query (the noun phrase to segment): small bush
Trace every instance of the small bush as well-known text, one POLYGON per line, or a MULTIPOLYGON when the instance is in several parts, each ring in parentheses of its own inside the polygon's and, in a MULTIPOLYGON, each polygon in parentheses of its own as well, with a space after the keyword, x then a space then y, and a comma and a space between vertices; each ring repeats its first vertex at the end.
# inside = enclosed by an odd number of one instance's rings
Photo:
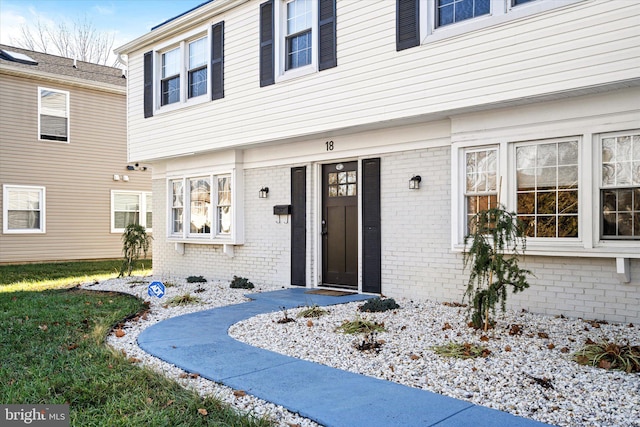
POLYGON ((437 354, 441 356, 451 357, 464 359, 481 357, 485 357, 492 353, 485 347, 484 347, 467 343, 456 343, 452 342, 448 344, 432 347, 432 350, 437 354))
POLYGON ((190 276, 186 278, 187 283, 205 283, 208 281, 202 276, 190 276))
POLYGON ((202 302, 199 298, 191 296, 189 293, 183 295, 177 296, 169 300, 167 304, 170 306, 180 306, 198 303, 202 302))
POLYGON ((640 346, 630 346, 628 339, 621 343, 616 343, 605 341, 598 343, 593 342, 589 339, 584 347, 574 354, 574 360, 581 365, 589 365, 605 369, 609 369, 620 370, 628 373, 635 372, 640 372, 640 346))
POLYGON ((254 284, 250 282, 247 278, 243 278, 235 276, 234 276, 232 281, 230 285, 230 288, 248 289, 252 289, 254 288, 254 284))
POLYGON ((393 298, 385 299, 375 298, 367 301, 367 302, 358 308, 362 312, 382 312, 400 308, 400 307, 393 298))
POLYGON ((384 323, 373 322, 363 319, 358 316, 357 315, 355 320, 342 322, 344 323, 335 329, 336 331, 340 331, 347 334, 364 333, 381 332, 385 332, 384 323))
POLYGON ((314 305, 310 307, 305 309, 298 313, 297 317, 312 318, 318 318, 328 313, 328 310, 323 309, 317 305, 314 305))

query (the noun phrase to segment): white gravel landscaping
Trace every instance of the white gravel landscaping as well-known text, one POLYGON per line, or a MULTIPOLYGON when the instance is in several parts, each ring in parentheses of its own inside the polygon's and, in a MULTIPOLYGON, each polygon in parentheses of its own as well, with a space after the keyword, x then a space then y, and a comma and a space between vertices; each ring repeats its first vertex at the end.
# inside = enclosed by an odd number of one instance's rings
MULTIPOLYGON (((398 298, 399 309, 381 313, 362 313, 357 310, 362 302, 325 307, 330 313, 318 318, 297 318, 300 309, 286 310, 287 317, 294 318, 296 322, 278 323, 286 314, 282 311, 257 316, 232 326, 229 331, 231 336, 246 343, 280 353, 450 396, 558 426, 640 426, 640 375, 579 365, 572 360, 572 355, 590 339, 597 342, 629 340, 632 345, 640 345, 640 325, 622 325, 536 315, 526 312, 509 312, 498 316, 497 326, 486 334, 467 327, 467 309, 427 301, 416 302, 398 298), (353 345, 362 343, 364 336, 343 334, 335 330, 344 322, 357 317, 384 324, 386 331, 376 334, 375 341, 381 343, 379 351, 359 351, 353 345), (471 359, 455 359, 436 355, 431 347, 449 342, 466 343, 484 346, 490 351, 489 356, 471 359)), ((130 293, 150 302, 150 311, 145 319, 132 320, 124 326, 125 337, 108 336, 107 343, 140 363, 166 375, 204 395, 210 394, 243 410, 271 417, 280 425, 313 426, 317 424, 272 404, 204 379, 186 377, 185 372, 142 351, 137 345, 137 336, 147 327, 169 317, 246 301, 244 294, 282 289, 260 286, 252 291, 229 288, 229 282, 187 283, 185 279, 146 277, 107 280, 101 283, 83 285, 88 289, 116 291, 130 293), (186 293, 201 299, 201 303, 175 307, 165 306, 169 298, 186 293), (162 299, 147 296, 147 286, 154 279, 171 285, 162 299)), ((313 295, 309 295, 309 303, 313 304, 313 295)))

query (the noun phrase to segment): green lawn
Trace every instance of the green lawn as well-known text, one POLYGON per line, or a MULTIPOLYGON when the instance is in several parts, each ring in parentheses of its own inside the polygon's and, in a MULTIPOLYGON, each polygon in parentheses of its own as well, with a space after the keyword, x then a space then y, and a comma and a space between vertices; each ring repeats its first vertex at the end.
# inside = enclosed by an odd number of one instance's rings
POLYGON ((0 397, 0 404, 70 404, 71 426, 270 426, 266 420, 238 415, 234 409, 212 398, 203 399, 196 393, 188 390, 161 375, 140 367, 118 352, 105 345, 104 340, 111 327, 127 316, 144 309, 143 302, 131 296, 116 293, 85 291, 70 286, 83 278, 101 280, 107 277, 116 277, 120 266, 119 261, 110 267, 101 263, 79 263, 20 266, 0 266, 0 397), (29 270, 33 276, 22 272, 21 268, 29 270), (102 265, 95 269, 86 264, 102 265), (31 285, 38 290, 28 289, 31 285))

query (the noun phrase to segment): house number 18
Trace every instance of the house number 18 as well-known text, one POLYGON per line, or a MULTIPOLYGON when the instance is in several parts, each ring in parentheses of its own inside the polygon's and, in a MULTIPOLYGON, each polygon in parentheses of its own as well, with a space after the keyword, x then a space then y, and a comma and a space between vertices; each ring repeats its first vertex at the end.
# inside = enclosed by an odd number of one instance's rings
POLYGON ((334 148, 334 142, 332 140, 325 142, 326 147, 326 151, 332 151, 334 148))

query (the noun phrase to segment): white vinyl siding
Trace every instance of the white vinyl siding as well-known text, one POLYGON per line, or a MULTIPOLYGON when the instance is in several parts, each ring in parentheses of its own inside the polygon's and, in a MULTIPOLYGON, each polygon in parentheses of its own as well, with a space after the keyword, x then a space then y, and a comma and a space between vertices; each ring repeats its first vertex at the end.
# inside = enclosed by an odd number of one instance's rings
MULTIPOLYGON (((297 137, 330 130, 369 125, 401 118, 425 116, 451 110, 480 108, 481 106, 575 91, 639 77, 635 51, 638 45, 637 22, 640 16, 640 2, 571 2, 566 6, 518 20, 469 32, 463 35, 398 53, 395 49, 395 2, 339 2, 337 6, 338 38, 338 66, 330 71, 310 75, 266 88, 259 88, 257 41, 259 37, 256 5, 239 6, 225 13, 225 89, 224 108, 218 103, 203 103, 192 109, 173 110, 169 120, 158 126, 160 117, 143 119, 142 54, 154 46, 145 46, 130 55, 130 153, 133 158, 155 159, 297 137), (215 132, 211 132, 211 117, 215 117, 215 132)), ((517 7, 533 7, 540 2, 535 1, 517 7)))
POLYGON ((46 216, 45 201, 45 187, 37 186, 3 185, 3 233, 45 233, 45 220, 46 216))

